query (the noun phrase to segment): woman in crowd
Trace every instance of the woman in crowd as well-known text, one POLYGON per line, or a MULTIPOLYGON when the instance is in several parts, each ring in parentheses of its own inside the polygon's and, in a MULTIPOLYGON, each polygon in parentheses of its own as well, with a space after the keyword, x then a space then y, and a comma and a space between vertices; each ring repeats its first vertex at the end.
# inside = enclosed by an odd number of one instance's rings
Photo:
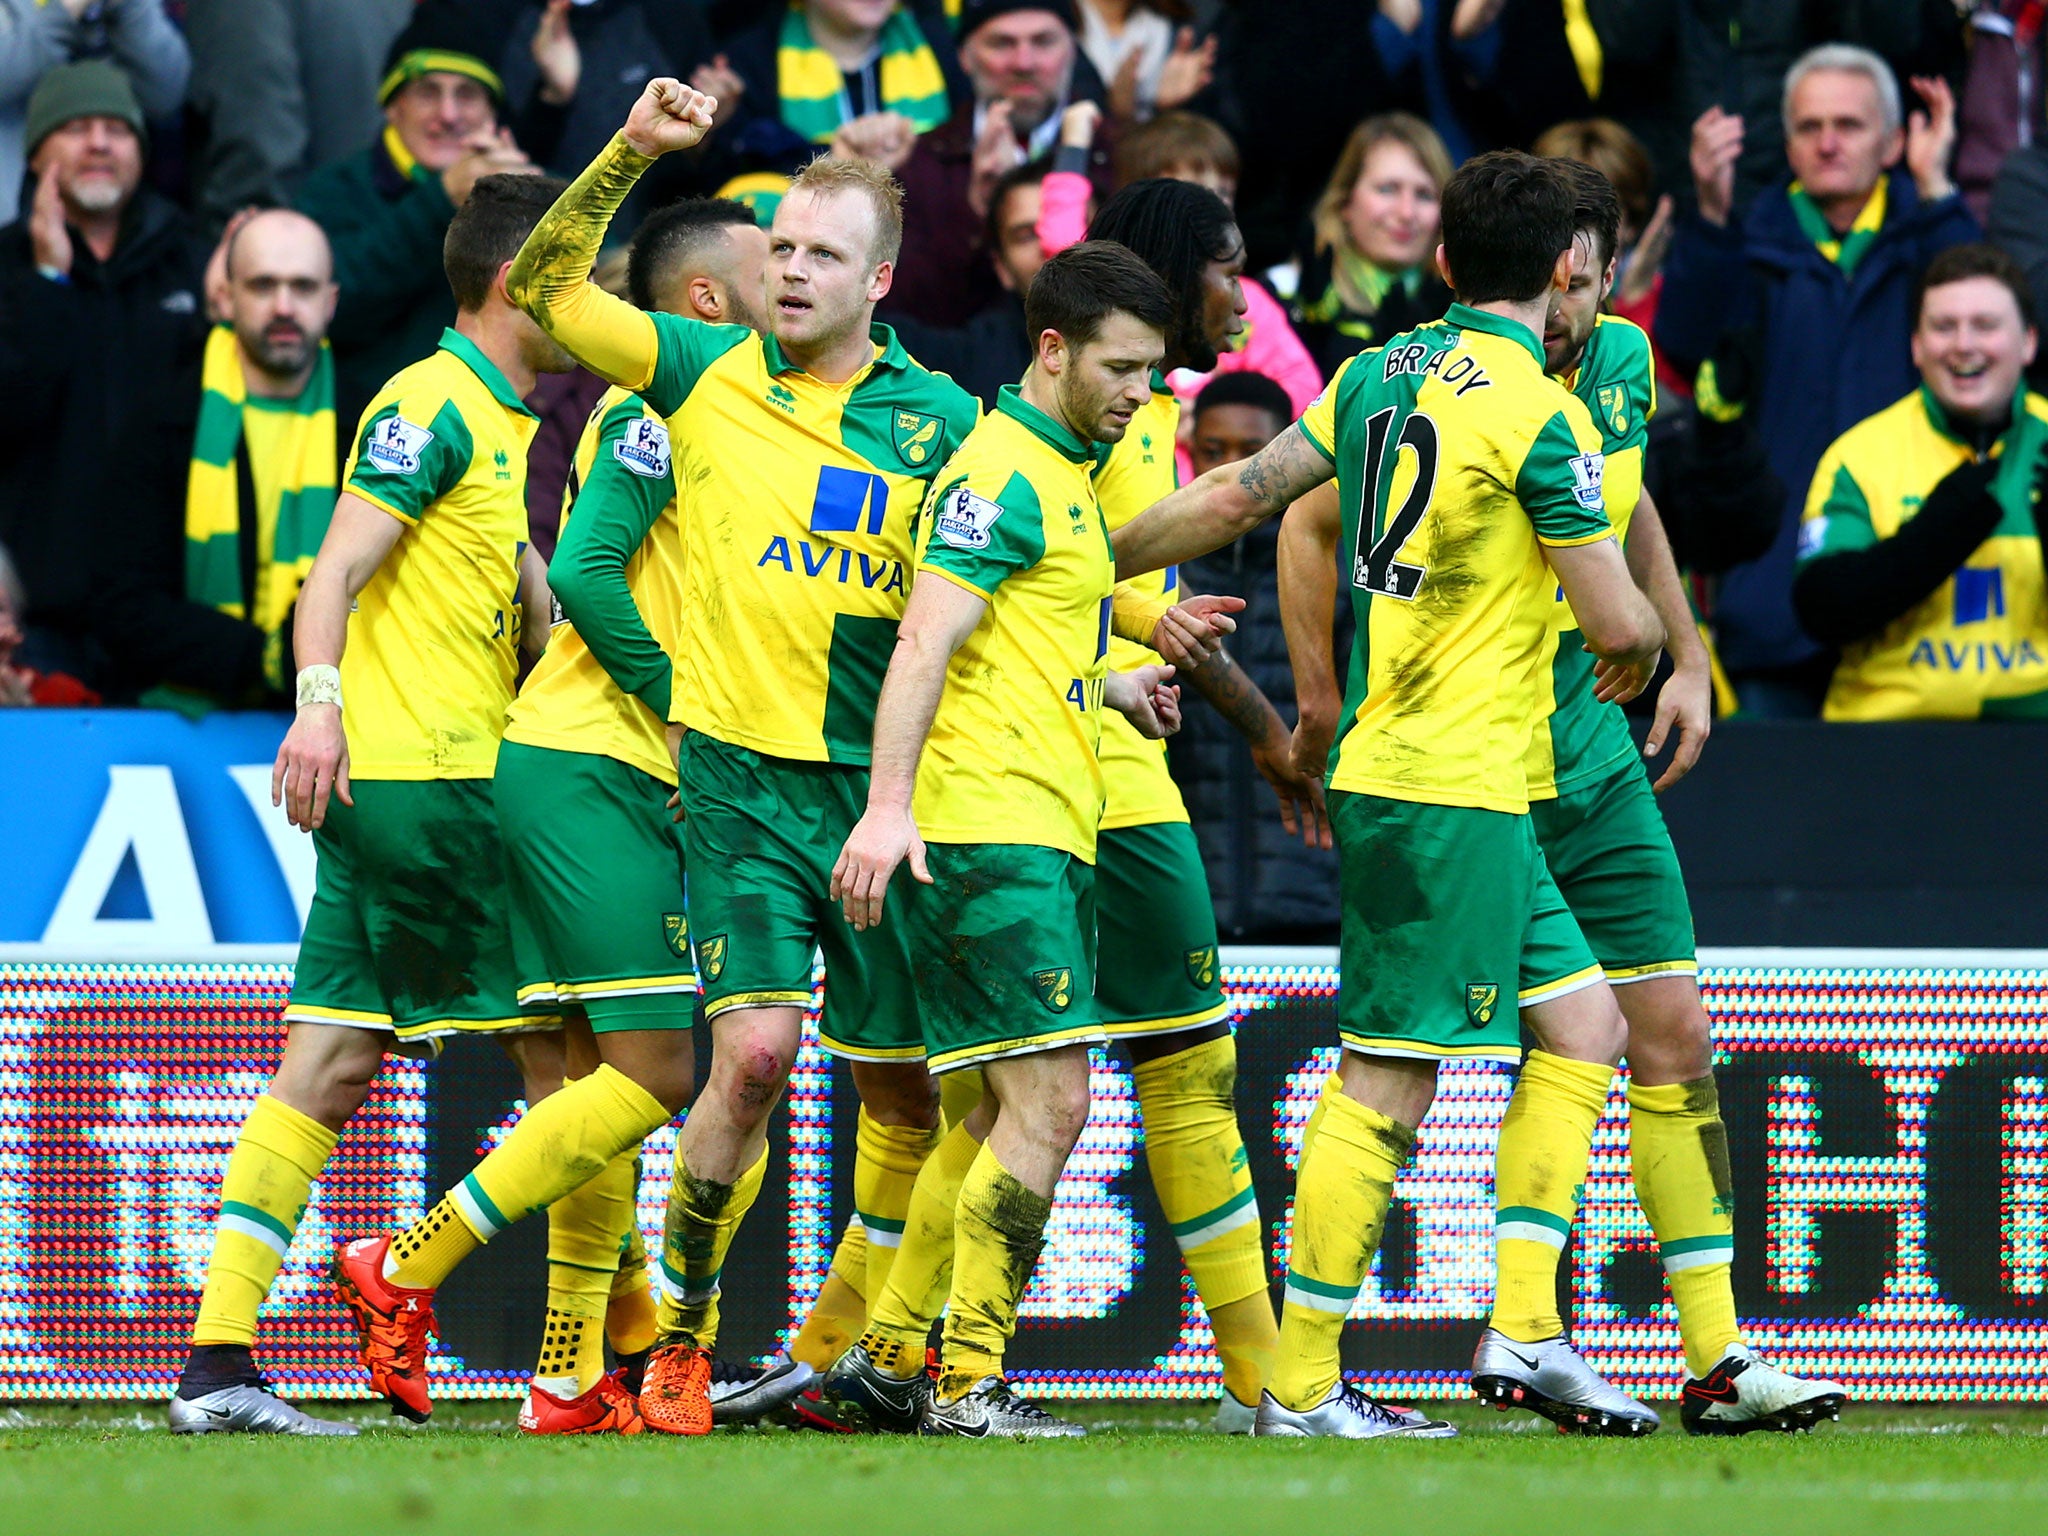
POLYGON ((1391 112, 1368 118, 1353 131, 1314 210, 1295 301, 1295 325, 1326 377, 1349 357, 1415 325, 1442 316, 1452 297, 1434 269, 1441 191, 1454 169, 1442 140, 1428 124, 1408 113, 1391 112))

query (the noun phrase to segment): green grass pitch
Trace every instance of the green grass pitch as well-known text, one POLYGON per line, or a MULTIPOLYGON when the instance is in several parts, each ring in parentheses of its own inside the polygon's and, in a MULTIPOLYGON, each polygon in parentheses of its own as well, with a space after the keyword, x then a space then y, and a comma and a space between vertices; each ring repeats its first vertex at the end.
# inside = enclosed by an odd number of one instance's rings
POLYGON ((1094 1431, 1086 1441, 1051 1444, 936 1442, 755 1430, 684 1442, 661 1437, 531 1440, 513 1433, 511 1404, 443 1404, 430 1428, 407 1430, 360 1404, 334 1410, 367 1426, 353 1441, 169 1436, 157 1405, 0 1407, 0 1526, 10 1533, 115 1532, 382 1536, 392 1532, 601 1533, 632 1531, 1004 1536, 1039 1532, 1110 1536, 1262 1531, 1400 1536, 1509 1531, 1537 1536, 1874 1533, 1981 1536, 2048 1530, 2048 1411, 1966 1409, 1858 1410, 1810 1435, 1690 1440, 1672 1424, 1645 1442, 1566 1439, 1528 1416, 1452 1408, 1464 1434, 1454 1442, 1365 1443, 1231 1440, 1208 1434, 1192 1406, 1115 1404, 1076 1409, 1094 1431))

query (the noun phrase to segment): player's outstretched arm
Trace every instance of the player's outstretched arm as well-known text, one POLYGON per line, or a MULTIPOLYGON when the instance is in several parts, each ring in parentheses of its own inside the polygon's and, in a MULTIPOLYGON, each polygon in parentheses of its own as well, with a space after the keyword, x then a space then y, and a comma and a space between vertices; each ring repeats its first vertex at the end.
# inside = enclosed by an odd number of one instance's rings
MULTIPOLYGON (((1655 758, 1675 729, 1678 737, 1669 765, 1652 787, 1660 793, 1682 779, 1696 765, 1713 725, 1713 686, 1710 656, 1700 635, 1654 501, 1644 489, 1631 518, 1624 553, 1633 579, 1650 601, 1667 632, 1666 646, 1674 666, 1659 692, 1654 720, 1645 742, 1644 756, 1655 758)), ((1601 695, 1607 697, 1606 679, 1602 677, 1601 695)))
POLYGON ((1295 679, 1298 720, 1292 747, 1292 766, 1300 773, 1323 777, 1342 714, 1342 686, 1334 652, 1335 613, 1338 587, 1337 556, 1341 538, 1341 512, 1336 483, 1327 482, 1294 503, 1283 518, 1276 553, 1281 618, 1295 679))
POLYGON ((1296 424, 1247 461, 1218 467, 1153 505, 1111 535, 1120 580, 1184 562, 1232 541, 1336 473, 1333 463, 1296 424))
POLYGON ((859 931, 879 924, 888 882, 896 866, 907 858, 915 879, 932 883, 911 809, 918 764, 940 701, 951 657, 976 629, 989 603, 986 598, 927 565, 912 588, 877 704, 867 809, 842 848, 832 876, 830 898, 841 902, 849 922, 859 931))
POLYGON ((283 805, 292 824, 309 832, 323 825, 331 794, 352 807, 338 669, 345 647, 349 609, 405 531, 404 522, 347 490, 339 494, 326 534, 297 601, 294 625, 295 660, 299 669, 299 706, 273 766, 272 805, 283 805))
POLYGON ((1613 695, 1619 703, 1637 695, 1648 682, 1666 637, 1664 626, 1650 602, 1635 585, 1618 544, 1611 536, 1593 542, 1566 546, 1543 545, 1543 550, 1577 619, 1588 651, 1628 673, 1621 691, 1613 695))
POLYGON ((1171 683, 1175 670, 1171 665, 1148 664, 1125 672, 1110 672, 1105 676, 1104 705, 1122 714, 1147 739, 1160 740, 1177 732, 1181 724, 1178 687, 1171 683))
POLYGON ((650 80, 622 128, 541 220, 523 246, 507 277, 508 296, 580 362, 609 381, 639 390, 653 379, 659 346, 652 319, 633 306, 602 291, 588 280, 610 221, 639 178, 660 154, 695 145, 711 125, 717 101, 670 78, 650 80))

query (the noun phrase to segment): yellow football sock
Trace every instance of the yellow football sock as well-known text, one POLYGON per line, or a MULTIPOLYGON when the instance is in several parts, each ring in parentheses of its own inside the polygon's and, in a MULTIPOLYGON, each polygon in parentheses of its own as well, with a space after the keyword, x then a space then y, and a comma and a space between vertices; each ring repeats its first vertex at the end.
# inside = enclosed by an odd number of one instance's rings
POLYGON ((759 1193, 769 1158, 765 1144, 759 1158, 730 1185, 698 1180, 688 1172, 680 1141, 674 1159, 674 1176, 665 1219, 663 1250, 657 1270, 657 1337, 661 1342, 686 1342, 708 1350, 716 1343, 719 1319, 718 1300, 720 1271, 735 1234, 759 1193))
MULTIPOLYGON (((610 1285, 605 1322, 605 1339, 617 1356, 639 1355, 652 1347, 656 1334, 656 1317, 647 1250, 637 1224, 637 1201, 630 1217, 633 1223, 623 1241, 618 1269, 610 1285)), ((637 1189, 638 1165, 636 1154, 635 1175, 637 1189)))
POLYGON ((1741 1338, 1732 1291, 1733 1193, 1725 1127, 1720 1115, 1715 1079, 1709 1075, 1688 1083, 1650 1086, 1631 1084, 1629 1091, 1631 1160, 1637 1197, 1657 1237, 1668 1283, 1677 1308, 1690 1374, 1704 1378, 1741 1338))
POLYGON ((266 1094, 257 1098, 237 1137, 222 1183, 220 1213, 200 1303, 190 1338, 194 1344, 253 1344, 259 1308, 268 1293, 306 1207, 312 1183, 336 1144, 337 1135, 307 1116, 266 1094))
POLYGON ((394 1241, 385 1265, 386 1279, 410 1287, 437 1287, 467 1254, 525 1215, 543 1209, 600 1174, 620 1155, 669 1121, 669 1110, 630 1078, 607 1064, 572 1082, 527 1109, 508 1136, 427 1215, 394 1241), (447 1223, 442 1208, 452 1206, 460 1221, 447 1223))
POLYGON ((1276 1358, 1267 1390, 1286 1408, 1305 1411, 1326 1397, 1340 1375, 1341 1332, 1378 1247, 1397 1174, 1412 1150, 1415 1132, 1343 1093, 1330 1093, 1323 1100, 1316 1135, 1298 1170, 1289 1264, 1276 1358))
POLYGON ((940 1399, 951 1402, 985 1377, 1000 1375, 1007 1342, 1014 1331, 1018 1305, 1038 1258, 1052 1201, 1021 1184, 1003 1165, 990 1147, 983 1143, 961 1187, 955 1219, 956 1241, 952 1286, 948 1301, 941 1348, 942 1370, 935 1392, 940 1399))
POLYGON ((610 1294, 621 1257, 620 1231, 631 1224, 637 1169, 637 1145, 617 1155, 603 1172, 549 1206, 548 1292, 543 1344, 533 1383, 561 1398, 574 1398, 589 1390, 603 1373, 603 1347, 610 1294))
POLYGON ((943 1130, 949 1131, 966 1119, 981 1102, 986 1092, 984 1076, 980 1070, 969 1068, 946 1073, 940 1077, 940 1110, 943 1130))
POLYGON ((865 1229, 866 1255, 862 1295, 880 1295, 901 1242, 917 1175, 941 1136, 940 1129, 886 1125, 874 1120, 863 1106, 859 1111, 853 1183, 856 1216, 865 1229))
POLYGON ((1555 1337, 1564 1332, 1556 1301, 1557 1267, 1576 1216, 1594 1131, 1615 1072, 1611 1066, 1530 1051, 1502 1122, 1496 1154, 1496 1293, 1490 1326, 1514 1341, 1534 1342, 1555 1337))
POLYGON ((864 1283, 867 1261, 866 1230, 857 1214, 850 1219, 833 1256, 828 1275, 789 1348, 791 1357, 819 1372, 829 1369, 861 1332, 866 1322, 866 1306, 860 1286, 864 1283))
POLYGON ((940 1141, 915 1181, 903 1240, 882 1293, 869 1299, 869 1321, 860 1341, 881 1370, 905 1377, 923 1368, 927 1337, 945 1304, 952 1284, 956 1244, 955 1216, 961 1190, 983 1146, 964 1124, 956 1124, 940 1141))
POLYGON ((1259 1209, 1234 1108, 1235 1040, 1227 1035, 1170 1055, 1138 1063, 1133 1071, 1143 1123, 1147 1163, 1158 1198, 1213 1327, 1226 1387, 1240 1402, 1256 1404, 1272 1362, 1278 1335, 1269 1297, 1259 1209))

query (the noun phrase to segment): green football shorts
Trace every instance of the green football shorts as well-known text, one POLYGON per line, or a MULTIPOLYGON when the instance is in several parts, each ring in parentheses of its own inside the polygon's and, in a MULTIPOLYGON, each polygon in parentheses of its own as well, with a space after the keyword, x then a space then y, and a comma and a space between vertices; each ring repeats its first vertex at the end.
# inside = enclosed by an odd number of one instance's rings
POLYGON ((1682 871, 1643 764, 1630 761, 1614 773, 1568 791, 1552 800, 1531 802, 1531 818, 1549 870, 1593 952, 1613 985, 1672 975, 1697 974, 1694 932, 1682 871))
POLYGON ((900 869, 892 881, 889 905, 897 904, 920 985, 917 995, 926 1056, 932 1072, 945 1072, 997 1059, 1108 1038, 1095 1008, 1093 968, 1096 924, 1093 867, 1063 851, 1032 844, 927 844, 927 863, 934 882, 927 887, 900 869))
POLYGON ((1215 920, 1205 871, 1192 827, 1182 821, 1103 830, 1099 835, 1095 873, 1097 955, 1096 1006, 1104 1027, 1112 1038, 1162 1034, 1206 1026, 1229 1017, 1221 989, 1215 920))
POLYGON ((569 1004, 584 1008, 594 1031, 691 1027, 696 987, 685 913, 680 831, 667 809, 670 787, 646 771, 608 756, 547 748, 507 740, 501 747, 492 791, 508 869, 512 942, 521 1008, 545 1011, 569 1004))
POLYGON ((857 934, 829 894, 832 870, 847 837, 865 809, 869 778, 865 769, 771 757, 693 732, 684 739, 681 765, 688 913, 706 1011, 713 1018, 732 1008, 810 1004, 816 953, 822 951, 827 976, 819 1043, 835 1055, 862 1060, 915 1060, 925 1055, 901 922, 889 921, 857 934))
POLYGON ((558 1027, 555 1015, 522 1012, 517 1002, 503 852, 489 779, 414 781, 356 779, 352 784, 353 807, 333 798, 315 838, 316 882, 284 1020, 390 1031, 404 1045, 448 1036, 558 1027))
POLYGON ((1516 1061, 1521 1057, 1518 1008, 1549 1000, 1601 981, 1601 971, 1543 863, 1530 817, 1481 809, 1423 804, 1334 790, 1327 797, 1339 852, 1342 904, 1339 1030, 1346 1046, 1364 1053, 1424 1059, 1483 1058, 1516 1061))

